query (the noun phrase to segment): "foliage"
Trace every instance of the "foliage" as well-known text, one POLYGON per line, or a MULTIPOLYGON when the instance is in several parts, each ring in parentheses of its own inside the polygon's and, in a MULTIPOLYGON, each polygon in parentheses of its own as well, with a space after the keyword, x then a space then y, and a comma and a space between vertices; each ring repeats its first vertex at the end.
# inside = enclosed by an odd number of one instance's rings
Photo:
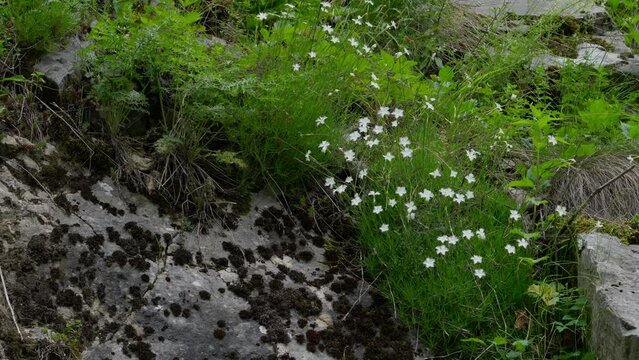
POLYGON ((13 36, 14 41, 22 48, 32 52, 39 53, 50 51, 61 43, 65 37, 75 31, 79 25, 76 19, 76 11, 79 6, 79 1, 18 0, 20 1, 9 1, 0 11, 1 18, 7 22, 6 26, 13 36))
POLYGON ((621 28, 627 32, 626 38, 628 43, 635 48, 639 45, 639 3, 633 0, 608 0, 607 5, 610 10, 612 15, 618 23, 621 28))

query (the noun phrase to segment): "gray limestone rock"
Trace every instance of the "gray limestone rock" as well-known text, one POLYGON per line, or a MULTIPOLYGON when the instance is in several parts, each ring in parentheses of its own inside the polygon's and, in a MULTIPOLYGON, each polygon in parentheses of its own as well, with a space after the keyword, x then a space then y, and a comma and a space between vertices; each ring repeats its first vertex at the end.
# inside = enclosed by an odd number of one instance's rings
POLYGON ((43 73, 45 78, 53 85, 55 86, 57 91, 62 91, 73 76, 77 76, 79 72, 77 65, 79 60, 79 51, 89 45, 89 41, 82 41, 76 37, 72 37, 69 41, 65 48, 59 51, 45 55, 34 67, 35 70, 43 73))
MULTIPOLYGON (((206 233, 189 230, 180 219, 161 214, 157 206, 144 196, 134 193, 106 178, 87 177, 69 165, 64 180, 39 178, 40 186, 34 185, 24 168, 37 178, 44 161, 51 165, 58 161, 40 149, 29 149, 42 154, 24 154, 0 163, 0 260, 7 282, 8 291, 27 344, 49 344, 52 340, 50 329, 60 329, 68 322, 79 319, 83 327, 83 358, 88 360, 117 359, 265 359, 272 355, 311 360, 341 358, 345 350, 356 358, 362 358, 371 344, 387 358, 422 358, 426 352, 414 343, 414 338, 394 317, 390 305, 381 305, 380 295, 353 275, 335 270, 326 260, 322 237, 287 213, 273 197, 262 193, 254 194, 250 212, 236 218, 231 230, 219 223, 208 227, 206 233), (376 323, 370 337, 355 336, 361 327, 376 323)), ((3 311, 0 300, 0 349, 8 350, 3 341, 16 330, 3 311)), ((21 149, 18 137, 4 137, 4 145, 21 149)))
POLYGON ((580 234, 579 285, 585 289, 589 300, 592 324, 591 345, 601 360, 632 360, 639 359, 639 246, 635 245, 628 246, 621 243, 618 238, 609 235, 597 233, 580 234))

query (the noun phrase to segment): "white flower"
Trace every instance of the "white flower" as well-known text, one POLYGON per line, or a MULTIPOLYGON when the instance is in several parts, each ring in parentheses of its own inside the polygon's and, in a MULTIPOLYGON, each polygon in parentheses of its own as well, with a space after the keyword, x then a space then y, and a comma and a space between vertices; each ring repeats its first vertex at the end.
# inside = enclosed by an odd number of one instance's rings
POLYGON ((379 229, 383 233, 387 232, 389 229, 389 225, 387 224, 382 224, 379 229))
POLYGON ((443 244, 448 242, 448 236, 446 235, 441 235, 437 237, 437 241, 442 242, 440 243, 444 243, 443 244))
POLYGON ((334 191, 334 193, 336 193, 340 194, 346 191, 347 187, 346 185, 342 184, 343 185, 339 185, 334 191))
POLYGON ((453 235, 449 236, 448 235, 447 242, 451 245, 455 245, 459 242, 459 238, 457 236, 453 235))
POLYGON ((463 230, 462 232, 462 236, 467 239, 470 240, 474 236, 474 232, 471 230, 463 230))
POLYGON ((453 201, 459 204, 460 204, 465 201, 465 196, 462 194, 456 193, 458 194, 455 194, 453 201))
POLYGON ((480 153, 480 152, 477 151, 473 149, 469 149, 471 150, 467 150, 466 153, 467 156, 470 161, 474 161, 480 153))
POLYGON ((374 206, 373 211, 374 214, 380 214, 383 210, 382 206, 376 205, 378 206, 374 206))
POLYGON ((513 93, 514 94, 511 94, 510 98, 511 100, 515 100, 517 98, 517 94, 513 93))
POLYGON ((340 41, 338 37, 334 36, 332 36, 330 41, 335 44, 339 43, 340 41))
POLYGON ((411 158, 413 154, 413 150, 407 147, 403 149, 402 149, 401 153, 403 158, 411 158))
POLYGON ((327 1, 323 1, 325 2, 321 2, 321 7, 324 8, 329 8, 331 7, 331 3, 327 1))
POLYGON ((348 139, 351 141, 357 141, 361 136, 359 131, 354 131, 348 135, 348 139))
POLYGON ((469 174, 465 177, 466 181, 470 184, 470 183, 474 183, 476 180, 473 174, 471 174, 473 173, 469 174))
POLYGON ((627 160, 631 162, 635 161, 634 160, 634 157, 631 155, 630 155, 626 157, 627 160))
POLYGON ((425 201, 430 201, 434 196, 434 194, 429 190, 425 189, 417 195, 421 196, 419 197, 421 198, 427 200, 425 201))
POLYGON ((427 268, 433 268, 435 265, 435 260, 431 258, 427 258, 423 261, 423 265, 427 268))
POLYGON ((496 109, 501 112, 503 110, 503 106, 498 103, 495 103, 496 109))
POLYGON ((383 133, 384 127, 380 125, 376 125, 373 129, 373 133, 375 134, 379 134, 383 133))
POLYGON ((326 116, 322 116, 315 120, 317 126, 319 126, 325 124, 325 122, 327 118, 326 116))
POLYGON ((349 183, 349 184, 353 182, 353 178, 350 176, 348 176, 347 178, 346 176, 345 183, 349 183))
POLYGON ((358 206, 362 201, 361 196, 360 198, 359 194, 355 194, 352 200, 351 201, 351 205, 354 206, 358 206))
POLYGON ((336 183, 335 179, 331 177, 325 179, 325 186, 328 187, 333 187, 336 183))
MULTIPOLYGON (((363 129, 367 129, 367 128, 370 123, 370 119, 367 117, 363 117, 358 120, 358 124, 360 129, 365 128, 363 129)), ((362 131, 360 130, 362 132, 366 132, 367 130, 362 131)))
POLYGON ((376 82, 375 81, 371 81, 370 85, 374 88, 379 90, 380 89, 380 85, 376 82))
POLYGON ((346 150, 348 151, 344 151, 344 156, 347 162, 350 162, 354 160, 355 158, 355 152, 352 150, 346 150))
POLYGON ((508 243, 505 247, 505 250, 510 254, 514 254, 516 252, 516 248, 513 246, 509 244, 508 243))
POLYGON ((450 176, 452 178, 456 178, 458 174, 456 171, 452 170, 451 169, 449 177, 450 176))
POLYGON ((333 27, 327 24, 324 24, 323 26, 322 24, 322 28, 326 33, 331 34, 333 33, 334 29, 332 28, 333 27))
POLYGON ((444 255, 448 252, 448 248, 444 245, 441 245, 436 247, 436 253, 440 255, 444 255))
POLYGON ((256 17, 258 20, 263 21, 267 19, 268 15, 269 14, 265 13, 262 12, 258 14, 257 13, 256 17))
POLYGON ((401 197, 403 197, 407 192, 405 187, 397 187, 396 192, 397 195, 401 197))
POLYGON ((414 202, 410 201, 412 202, 407 202, 405 205, 407 209, 408 213, 411 213, 418 209, 417 208, 414 203, 414 202))
POLYGON ((476 235, 479 239, 484 240, 486 238, 485 231, 483 228, 480 228, 480 229, 476 231, 476 235))
POLYGON ((409 137, 400 137, 399 142, 399 143, 402 147, 406 147, 410 145, 411 143, 411 141, 407 138, 409 137))
POLYGON ((470 190, 465 193, 466 199, 473 199, 475 197, 474 192, 470 190))
POLYGON ((395 156, 391 154, 393 153, 387 152, 383 157, 385 161, 392 161, 395 157, 395 156))
POLYGON ((358 41, 355 39, 351 37, 352 38, 348 38, 350 39, 348 40, 351 45, 351 46, 356 47, 360 46, 359 45, 358 41))
POLYGON ((369 169, 365 168, 361 170, 360 170, 358 174, 358 176, 360 179, 364 179, 368 174, 368 170, 369 169))
POLYGON ((368 195, 371 196, 375 197, 376 196, 380 195, 380 192, 371 190, 372 191, 369 191, 368 195))
POLYGON ((388 206, 393 207, 395 207, 397 203, 396 199, 390 199, 388 202, 388 206))
POLYGON ((510 210, 510 214, 509 219, 516 221, 522 218, 521 217, 521 216, 517 210, 510 210))
POLYGON ((390 114, 389 107, 380 107, 380 108, 377 113, 382 118, 390 114))
POLYGON ((399 121, 395 120, 391 122, 391 126, 394 127, 398 127, 398 122, 399 121))
POLYGON ((443 196, 452 198, 455 196, 455 192, 452 189, 448 188, 443 188, 439 190, 439 191, 443 196))
POLYGON ((306 161, 310 161, 311 152, 312 151, 308 150, 305 155, 305 159, 306 161))
POLYGON ((563 205, 558 205, 556 208, 557 215, 560 217, 562 217, 566 215, 567 214, 567 210, 566 207, 562 206, 563 205))
POLYGON ((595 229, 599 229, 604 227, 603 226, 602 222, 598 220, 595 224, 595 229))
POLYGON ((526 239, 522 238, 518 240, 517 239, 517 244, 519 247, 526 248, 528 247, 529 243, 526 239))
POLYGON ((471 258, 471 259, 473 263, 474 264, 478 264, 482 263, 483 258, 482 257, 477 255, 473 255, 471 258))
POLYGON ((392 111, 392 116, 396 118, 402 118, 404 115, 404 110, 399 108, 395 108, 393 112, 392 111))
POLYGON ((484 270, 482 269, 476 269, 474 272, 474 274, 476 277, 481 279, 482 278, 486 276, 486 274, 484 270))
POLYGON ((301 66, 299 65, 301 64, 295 63, 297 64, 293 64, 293 70, 297 72, 298 71, 299 71, 301 66))
POLYGON ((377 145, 379 145, 379 139, 375 139, 367 141, 367 143, 366 143, 369 148, 371 148, 377 145))
POLYGON ((441 173, 439 169, 437 169, 429 173, 429 175, 435 178, 441 177, 441 173))
POLYGON ((548 135, 548 142, 552 145, 557 145, 558 142, 555 136, 553 135, 548 135))
POLYGON ((435 109, 433 105, 431 104, 433 103, 427 102, 426 101, 425 105, 429 110, 434 111, 435 109))
POLYGON ((372 80, 377 81, 378 79, 378 77, 373 73, 371 73, 371 76, 372 80))
POLYGON ((311 58, 312 59, 317 57, 317 53, 314 51, 312 51, 308 53, 309 58, 311 58))
POLYGON ((320 148, 323 153, 325 153, 330 145, 331 144, 327 141, 322 141, 318 147, 320 148))

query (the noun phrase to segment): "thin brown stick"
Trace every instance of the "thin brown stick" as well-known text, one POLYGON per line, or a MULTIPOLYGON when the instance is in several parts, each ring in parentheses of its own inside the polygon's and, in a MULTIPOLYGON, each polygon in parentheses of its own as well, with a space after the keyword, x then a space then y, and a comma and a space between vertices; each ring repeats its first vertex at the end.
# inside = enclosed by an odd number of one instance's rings
POLYGON ((0 278, 2 285, 6 301, 11 313, 12 317, 14 323, 21 340, 24 340, 23 336, 18 324, 13 308, 9 299, 8 293, 5 282, 1 266, 0 267, 0 278))

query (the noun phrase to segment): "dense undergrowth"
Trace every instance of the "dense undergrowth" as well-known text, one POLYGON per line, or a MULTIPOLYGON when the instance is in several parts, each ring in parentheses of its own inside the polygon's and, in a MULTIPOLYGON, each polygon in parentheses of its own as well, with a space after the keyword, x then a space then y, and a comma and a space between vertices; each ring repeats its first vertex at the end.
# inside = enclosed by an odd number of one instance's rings
MULTIPOLYGON (((272 189, 303 198, 300 188, 322 193, 353 221, 366 256, 363 260, 370 281, 388 296, 399 315, 435 353, 463 358, 586 358, 588 352, 585 301, 576 287, 574 267, 577 245, 572 233, 579 208, 554 192, 560 175, 584 159, 611 156, 621 159, 616 165, 631 165, 635 139, 639 134, 639 118, 632 108, 638 102, 637 81, 618 78, 608 70, 573 64, 560 69, 530 68, 533 57, 547 50, 564 24, 554 16, 540 20, 525 33, 501 31, 497 24, 468 16, 445 1, 377 0, 331 1, 158 1, 156 7, 126 0, 102 3, 28 0, 12 2, 2 10, 2 120, 20 132, 50 138, 43 120, 35 116, 24 122, 16 106, 37 94, 42 85, 23 65, 63 42, 66 34, 77 33, 93 42, 83 53, 90 90, 69 105, 96 109, 100 120, 71 112, 68 125, 99 138, 111 148, 114 176, 143 190, 160 193, 167 201, 204 220, 230 196, 243 195, 268 183, 272 189), (216 35, 230 42, 222 45, 216 35), (98 20, 89 31, 90 19, 98 20)), ((632 2, 610 1, 609 5, 628 32, 628 42, 635 41, 636 9, 632 2)))

